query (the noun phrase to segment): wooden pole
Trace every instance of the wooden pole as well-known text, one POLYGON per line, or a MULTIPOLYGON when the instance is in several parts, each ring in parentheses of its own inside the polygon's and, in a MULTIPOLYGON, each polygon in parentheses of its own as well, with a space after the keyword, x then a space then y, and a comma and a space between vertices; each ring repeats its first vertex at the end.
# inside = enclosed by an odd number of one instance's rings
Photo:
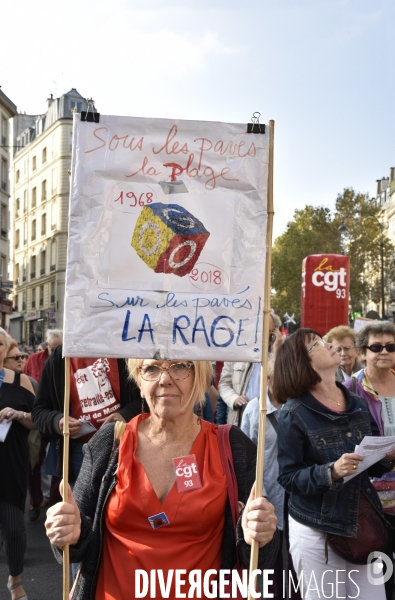
MULTIPOLYGON (((262 349, 262 358, 260 380, 260 409, 257 452, 256 477, 256 497, 262 496, 263 483, 264 455, 267 405, 266 398, 267 376, 268 350, 269 343, 270 315, 271 273, 272 240, 273 220, 274 211, 273 208, 273 170, 274 148, 274 122, 272 119, 269 123, 269 148, 268 193, 266 245, 266 257, 264 287, 264 307, 262 349)), ((257 569, 258 561, 259 545, 254 539, 251 546, 250 569, 250 577, 253 570, 257 569)), ((248 594, 248 600, 253 600, 249 589, 248 594)))
MULTIPOLYGON (((70 360, 67 356, 65 359, 65 381, 64 404, 63 440, 64 444, 63 453, 63 501, 68 502, 68 489, 69 467, 69 416, 70 394, 70 360)), ((70 571, 69 548, 68 544, 63 547, 63 600, 69 600, 70 580, 70 571)))

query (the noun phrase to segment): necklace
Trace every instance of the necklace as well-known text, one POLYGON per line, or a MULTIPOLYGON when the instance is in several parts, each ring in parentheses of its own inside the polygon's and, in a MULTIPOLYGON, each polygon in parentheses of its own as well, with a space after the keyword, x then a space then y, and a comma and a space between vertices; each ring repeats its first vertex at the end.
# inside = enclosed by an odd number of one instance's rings
MULTIPOLYGON (((324 396, 333 402, 334 402, 338 405, 336 406, 341 406, 341 403, 327 395, 320 391, 318 393, 324 396)), ((338 391, 338 388, 337 389, 338 391)))

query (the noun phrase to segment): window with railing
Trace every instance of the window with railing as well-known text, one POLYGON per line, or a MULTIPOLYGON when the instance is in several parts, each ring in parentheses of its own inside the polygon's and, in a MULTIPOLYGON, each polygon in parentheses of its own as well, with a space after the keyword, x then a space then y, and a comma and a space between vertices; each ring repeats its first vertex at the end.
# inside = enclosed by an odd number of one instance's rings
POLYGON ((36 207, 37 199, 37 189, 38 188, 34 187, 32 189, 32 196, 31 203, 31 207, 34 208, 36 207))
POLYGON ((6 159, 2 159, 1 162, 1 188, 3 191, 7 191, 8 171, 8 167, 6 159))
POLYGON ((41 253, 41 266, 40 273, 41 275, 45 274, 46 266, 46 252, 44 249, 41 253))
POLYGON ((0 219, 0 232, 2 237, 7 238, 8 234, 8 207, 5 205, 1 205, 0 212, 1 210, 0 219))
POLYGON ((46 200, 47 198, 47 184, 46 180, 43 180, 42 183, 41 200, 42 202, 46 200))
POLYGON ((35 278, 36 270, 36 257, 34 254, 31 258, 31 262, 30 277, 31 279, 35 278))
POLYGON ((33 219, 32 222, 31 239, 31 240, 35 240, 36 238, 36 219, 33 219))
POLYGON ((44 236, 46 235, 46 215, 44 212, 41 217, 41 235, 44 236))
POLYGON ((1 118, 1 143, 4 147, 7 143, 8 129, 8 122, 6 118, 2 115, 1 118))

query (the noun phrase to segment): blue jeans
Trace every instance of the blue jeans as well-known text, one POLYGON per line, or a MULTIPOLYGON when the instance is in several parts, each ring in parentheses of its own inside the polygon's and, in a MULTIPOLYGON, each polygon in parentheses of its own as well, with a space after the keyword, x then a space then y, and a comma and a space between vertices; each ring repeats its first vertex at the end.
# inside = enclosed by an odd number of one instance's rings
POLYGON ((219 425, 223 425, 227 424, 228 408, 227 404, 223 401, 223 399, 219 396, 217 400, 216 411, 216 424, 219 425))

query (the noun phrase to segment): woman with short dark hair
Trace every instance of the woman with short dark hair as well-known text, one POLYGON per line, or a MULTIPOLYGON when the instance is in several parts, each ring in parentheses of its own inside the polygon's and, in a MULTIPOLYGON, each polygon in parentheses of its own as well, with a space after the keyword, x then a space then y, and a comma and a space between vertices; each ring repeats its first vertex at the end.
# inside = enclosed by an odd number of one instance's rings
MULTIPOLYGON (((376 464, 371 469, 362 471, 358 466, 363 459, 353 451, 366 435, 378 435, 378 428, 365 403, 334 380, 340 359, 332 344, 324 342, 316 331, 309 329, 300 329, 283 342, 277 354, 274 373, 273 392, 278 402, 284 404, 279 418, 278 439, 279 482, 289 494, 289 526, 290 548, 295 570, 303 579, 305 599, 331 597, 333 586, 337 584, 337 597, 381 600, 385 598, 384 584, 376 586, 368 582, 367 565, 355 565, 336 554, 326 543, 327 533, 356 538, 360 493, 382 514, 380 501, 368 476, 390 470, 390 466, 376 464), (345 572, 341 582, 335 580, 338 571, 345 572), (354 475, 358 475, 344 483, 344 477, 354 475), (312 576, 319 583, 314 586, 310 583, 312 576)), ((395 458, 395 451, 386 456, 387 463, 395 458)))
MULTIPOLYGON (((344 384, 347 388, 366 400, 370 411, 376 421, 381 435, 390 436, 395 436, 395 371, 394 367, 395 359, 395 324, 388 321, 376 321, 368 323, 356 333, 356 345, 362 355, 366 360, 366 367, 362 369, 344 384)), ((395 527, 395 481, 390 474, 385 474, 382 480, 376 479, 374 483, 380 497, 387 520, 395 527)), ((387 598, 392 599, 394 587, 394 578, 392 577, 386 583, 387 598)), ((394 543, 392 530, 390 537, 387 555, 392 556, 394 543)))
POLYGON ((362 355, 366 360, 366 367, 355 374, 351 380, 344 383, 347 388, 366 400, 370 410, 377 423, 381 435, 395 435, 395 371, 394 367, 395 359, 395 324, 388 321, 374 321, 366 325, 356 333, 356 345, 362 355))

